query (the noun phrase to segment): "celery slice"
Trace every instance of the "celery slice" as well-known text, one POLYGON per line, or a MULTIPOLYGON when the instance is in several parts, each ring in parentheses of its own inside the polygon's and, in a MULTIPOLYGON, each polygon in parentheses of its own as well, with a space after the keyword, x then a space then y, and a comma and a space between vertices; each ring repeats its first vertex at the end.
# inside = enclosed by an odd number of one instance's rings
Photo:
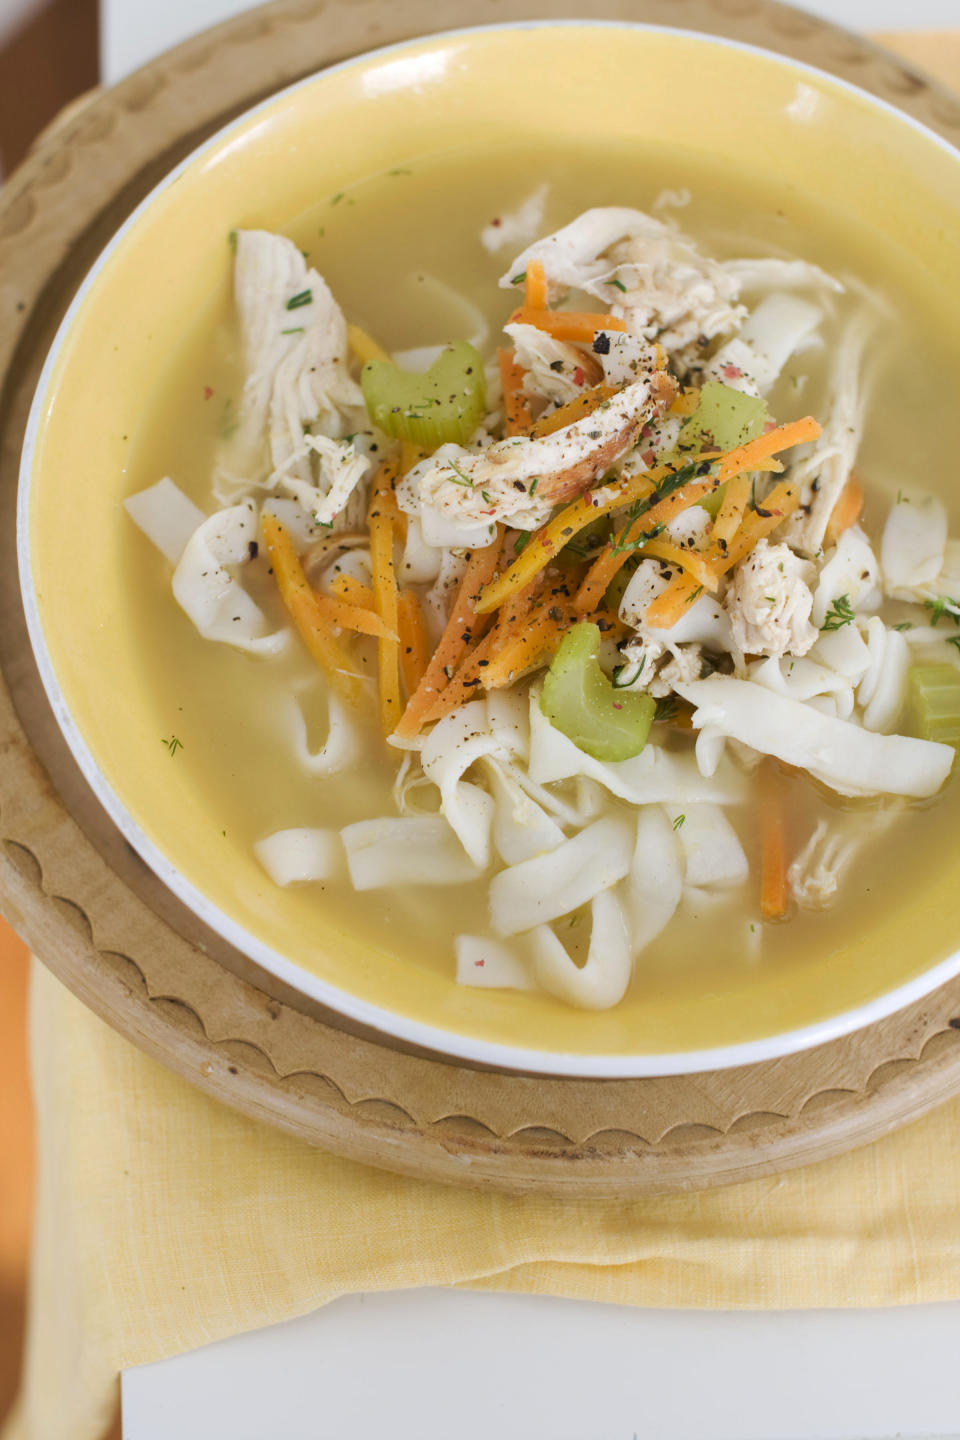
POLYGON ((921 738, 960 747, 960 671, 950 664, 913 665, 908 672, 909 726, 911 732, 921 738))
POLYGON ((597 760, 608 762, 622 761, 636 755, 644 748, 655 713, 655 701, 649 695, 616 689, 603 673, 597 659, 601 638, 599 627, 588 621, 574 626, 566 635, 546 675, 540 700, 541 711, 551 723, 583 751, 597 760))
POLYGON ((446 348, 425 374, 405 371, 388 360, 372 360, 362 368, 361 386, 368 412, 373 423, 388 434, 432 451, 445 443, 465 444, 485 415, 485 389, 483 360, 475 348, 466 341, 458 341, 446 348))
POLYGON ((707 381, 701 389, 698 408, 682 428, 677 448, 681 454, 698 451, 709 443, 727 451, 758 437, 770 419, 766 403, 762 398, 748 395, 716 381, 707 381))

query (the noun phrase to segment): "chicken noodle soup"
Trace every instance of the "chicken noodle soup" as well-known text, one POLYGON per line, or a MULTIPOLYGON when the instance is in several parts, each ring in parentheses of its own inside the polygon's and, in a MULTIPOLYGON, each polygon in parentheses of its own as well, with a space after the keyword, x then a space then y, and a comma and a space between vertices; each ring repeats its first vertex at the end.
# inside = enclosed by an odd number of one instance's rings
MULTIPOLYGON (((890 862, 882 837, 932 831, 960 732, 960 556, 942 499, 871 444, 871 420, 892 382, 884 338, 901 318, 841 257, 827 269, 796 226, 789 247, 723 233, 724 205, 679 192, 648 196, 646 209, 602 202, 579 210, 558 175, 496 213, 463 207, 443 265, 402 276, 376 307, 351 279, 347 253, 366 223, 363 195, 335 197, 288 236, 240 228, 224 246, 235 298, 217 333, 198 334, 189 374, 193 415, 171 436, 162 405, 140 439, 130 516, 160 550, 173 600, 150 597, 151 621, 167 635, 180 606, 174 670, 193 710, 219 722, 167 736, 228 816, 227 792, 244 776, 233 812, 275 883, 315 885, 318 899, 470 986, 546 990, 568 1004, 602 1010, 621 1001, 632 979, 686 965, 767 963, 827 933, 890 862), (335 214, 342 242, 321 260, 335 214)), ((404 192, 410 206, 418 178, 397 174, 380 180, 382 204, 404 192)), ((589 198, 620 199, 611 175, 589 198)), ((443 169, 424 173, 424 198, 443 169)))

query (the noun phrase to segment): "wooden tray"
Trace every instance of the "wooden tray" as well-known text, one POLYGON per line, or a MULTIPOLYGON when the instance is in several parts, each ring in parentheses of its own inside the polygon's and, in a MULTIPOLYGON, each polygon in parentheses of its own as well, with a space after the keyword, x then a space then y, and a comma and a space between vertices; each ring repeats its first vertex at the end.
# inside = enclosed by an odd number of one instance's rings
MULTIPOLYGON (((163 173, 214 129, 268 93, 324 65, 381 44, 436 30, 506 19, 499 0, 354 0, 345 4, 282 0, 192 40, 63 116, 0 194, 0 547, 0 895, 5 915, 63 981, 120 1032, 219 1100, 346 1156, 420 1177, 521 1191, 605 1198, 727 1183, 820 1159, 881 1135, 960 1090, 960 979, 892 1018, 815 1051, 751 1067, 700 1076, 626 1081, 547 1079, 493 1072, 412 1052, 258 984, 254 969, 173 900, 115 830, 90 793, 59 735, 40 687, 25 632, 16 577, 13 521, 18 460, 29 403, 54 330, 84 272, 115 228, 163 173)), ((756 43, 818 65, 893 102, 953 140, 960 136, 960 102, 870 43, 768 0, 607 0, 590 7, 591 15, 680 25, 756 43)), ((578 15, 583 0, 527 0, 524 18, 578 15)))

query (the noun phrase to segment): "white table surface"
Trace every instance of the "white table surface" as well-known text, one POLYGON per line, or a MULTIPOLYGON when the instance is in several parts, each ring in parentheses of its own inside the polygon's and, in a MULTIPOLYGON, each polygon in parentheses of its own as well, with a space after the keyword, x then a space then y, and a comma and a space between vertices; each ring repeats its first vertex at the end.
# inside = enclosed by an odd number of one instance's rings
MULTIPOLYGON (((960 1440, 960 1303, 878 1311, 738 1312, 652 1311, 534 1297, 424 1290, 396 1294, 352 1296, 296 1321, 243 1335, 170 1360, 124 1373, 124 1440, 385 1440, 666 1440, 928 1440, 928 1436, 960 1440)), ((253 6, 250 0, 101 0, 102 73, 111 83, 195 32, 253 6)), ((946 28, 960 24, 960 0, 808 0, 806 8, 853 28, 889 29, 946 28)))

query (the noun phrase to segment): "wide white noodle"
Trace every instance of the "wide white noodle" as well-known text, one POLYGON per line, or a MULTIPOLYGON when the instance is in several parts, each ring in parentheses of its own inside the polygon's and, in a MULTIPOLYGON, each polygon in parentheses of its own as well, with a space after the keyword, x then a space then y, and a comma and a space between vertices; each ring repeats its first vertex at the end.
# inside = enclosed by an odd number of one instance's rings
POLYGON ((853 609, 859 611, 875 610, 881 602, 880 568, 867 536, 859 526, 852 526, 841 535, 837 544, 828 554, 819 572, 811 616, 813 624, 819 629, 825 624, 828 612, 839 598, 846 597, 853 609))
POLYGON ((169 477, 164 477, 154 485, 127 498, 123 503, 132 520, 173 565, 177 564, 190 538, 206 518, 204 514, 169 477))
POLYGON ((498 855, 506 865, 513 865, 555 849, 564 841, 564 832, 547 811, 528 795, 509 770, 500 765, 485 761, 484 766, 496 808, 493 823, 493 843, 498 855))
POLYGON ((868 730, 889 733, 895 726, 905 703, 908 672, 911 662, 910 647, 904 635, 886 626, 878 616, 872 616, 866 624, 866 639, 870 661, 870 666, 860 682, 857 693, 858 702, 864 708, 863 723, 868 730))
POLYGON ((441 816, 419 816, 387 817, 357 822, 344 828, 341 833, 351 880, 355 889, 359 891, 388 886, 423 885, 457 885, 476 879, 481 873, 466 854, 446 820, 441 816))
POLYGON ((478 988, 505 988, 523 990, 536 989, 530 965, 518 954, 516 949, 501 941, 488 937, 461 934, 455 938, 456 978, 457 984, 478 988))
POLYGON ((839 793, 848 795, 895 794, 924 797, 937 793, 950 771, 955 754, 950 746, 899 735, 880 735, 843 720, 821 714, 802 702, 777 695, 754 682, 716 675, 707 679, 677 686, 678 693, 695 707, 693 726, 711 725, 756 750, 808 771, 839 793))
POLYGON ((204 638, 233 645, 254 654, 276 655, 289 641, 289 631, 285 629, 266 635, 261 633, 266 623, 264 615, 227 567, 243 564, 250 559, 250 544, 257 539, 257 511, 252 502, 248 500, 216 513, 200 525, 188 542, 173 575, 172 586, 174 596, 204 638))
POLYGON ((587 958, 583 966, 578 966, 571 958, 562 943, 548 925, 539 925, 530 935, 536 975, 542 986, 568 1003, 583 1008, 597 1010, 610 1008, 621 1000, 628 986, 632 971, 629 934, 625 916, 617 896, 609 889, 595 895, 591 903, 591 934, 587 958))
POLYGON ((345 878, 345 857, 340 835, 336 830, 317 828, 294 828, 276 832, 254 844, 254 851, 262 866, 275 884, 282 886, 298 883, 321 881, 336 881, 345 878))
POLYGON ((816 265, 800 259, 784 259, 777 257, 736 258, 722 263, 723 269, 734 278, 742 290, 771 289, 783 290, 801 288, 843 293, 845 287, 842 283, 816 265))
POLYGON ((683 889, 684 861, 680 843, 665 810, 659 805, 644 806, 638 812, 636 842, 629 875, 624 885, 630 922, 630 938, 631 952, 634 957, 658 936, 670 921, 679 903, 683 889))
POLYGON ((600 892, 616 884, 629 872, 634 846, 634 829, 622 816, 609 816, 596 821, 552 851, 507 868, 494 876, 489 889, 490 911, 493 928, 498 935, 509 936, 552 921, 584 905, 600 892))
POLYGON ((775 693, 796 701, 815 702, 814 709, 849 720, 854 708, 854 694, 852 681, 843 674, 806 658, 794 660, 788 657, 777 659, 773 657, 750 665, 748 679, 775 693))
POLYGON ((721 808, 712 804, 694 804, 683 807, 666 806, 666 813, 678 837, 685 861, 684 881, 687 886, 712 890, 728 890, 742 885, 748 877, 749 866, 739 838, 721 808))
POLYGON ((425 740, 421 752, 421 761, 424 772, 440 791, 442 812, 474 864, 484 870, 490 862, 490 842, 494 803, 490 795, 478 786, 462 779, 465 773, 480 757, 498 752, 500 746, 488 728, 486 702, 478 700, 461 707, 438 722, 425 740))
POLYGON ((688 753, 675 753, 649 741, 637 757, 620 762, 603 763, 589 756, 551 724, 540 710, 538 689, 533 687, 530 699, 530 752, 529 775, 536 783, 543 785, 581 775, 594 779, 612 794, 635 804, 662 802, 691 803, 698 801, 714 801, 721 804, 736 803, 746 797, 743 778, 728 764, 723 764, 712 778, 700 775, 694 756, 688 753))
POLYGON ((332 689, 328 689, 326 697, 328 709, 328 732, 323 745, 315 752, 310 750, 306 724, 302 710, 296 698, 290 699, 289 722, 294 752, 301 766, 314 776, 328 776, 342 772, 360 760, 363 752, 363 742, 354 714, 332 689))
POLYGON ((791 294, 781 292, 769 295, 761 301, 748 317, 736 336, 721 347, 704 369, 705 378, 715 379, 734 389, 763 396, 769 393, 790 357, 816 332, 824 314, 821 308, 791 294), (741 370, 740 376, 731 372, 741 370))
POLYGON ((886 520, 881 543, 881 562, 886 589, 890 594, 913 598, 913 592, 919 588, 930 585, 942 572, 948 536, 948 523, 946 509, 939 497, 920 489, 902 489, 886 520))
POLYGON ((869 650, 856 623, 844 625, 834 631, 822 633, 816 644, 808 654, 807 659, 838 673, 856 685, 870 667, 871 662, 869 650))

